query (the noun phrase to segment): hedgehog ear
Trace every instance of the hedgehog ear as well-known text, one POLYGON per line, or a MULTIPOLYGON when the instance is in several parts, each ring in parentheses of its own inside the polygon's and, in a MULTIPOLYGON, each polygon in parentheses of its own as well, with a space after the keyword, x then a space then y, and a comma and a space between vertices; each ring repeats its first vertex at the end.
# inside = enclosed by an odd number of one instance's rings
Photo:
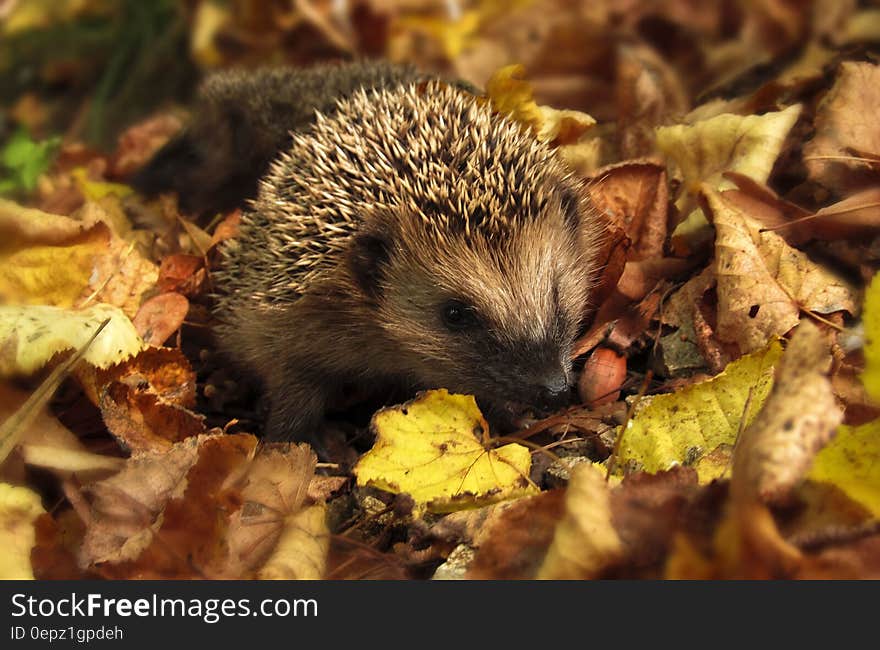
POLYGON ((373 299, 379 297, 384 269, 390 255, 390 243, 386 236, 373 232, 356 234, 352 241, 348 259, 354 279, 364 292, 373 299))

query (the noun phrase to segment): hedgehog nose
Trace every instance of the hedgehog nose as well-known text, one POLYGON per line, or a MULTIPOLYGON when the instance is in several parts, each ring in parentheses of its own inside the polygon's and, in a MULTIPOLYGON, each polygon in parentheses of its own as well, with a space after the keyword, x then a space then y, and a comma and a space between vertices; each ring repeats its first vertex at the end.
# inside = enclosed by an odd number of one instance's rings
POLYGON ((541 379, 539 383, 539 388, 538 395, 541 407, 550 409, 556 409, 568 404, 570 397, 570 387, 568 383, 568 377, 566 373, 559 371, 551 374, 541 379))

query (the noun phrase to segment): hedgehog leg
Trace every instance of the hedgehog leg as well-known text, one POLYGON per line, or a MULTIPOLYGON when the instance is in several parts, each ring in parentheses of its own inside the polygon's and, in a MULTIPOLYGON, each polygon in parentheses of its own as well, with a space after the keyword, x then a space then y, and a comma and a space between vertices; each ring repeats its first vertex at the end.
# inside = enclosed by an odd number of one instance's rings
POLYGON ((320 433, 324 415, 326 388, 322 382, 307 378, 298 373, 287 372, 269 382, 270 409, 265 428, 266 439, 277 441, 293 440, 312 443, 315 447, 320 441, 320 433))

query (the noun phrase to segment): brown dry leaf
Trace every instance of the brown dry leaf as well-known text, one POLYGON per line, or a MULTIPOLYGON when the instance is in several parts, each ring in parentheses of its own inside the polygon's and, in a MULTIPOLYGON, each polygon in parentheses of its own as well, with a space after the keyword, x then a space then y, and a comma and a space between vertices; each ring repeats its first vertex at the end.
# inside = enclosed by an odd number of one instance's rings
POLYGON ((132 320, 133 325, 146 344, 152 346, 161 346, 181 327, 189 310, 189 301, 183 295, 173 292, 158 294, 141 304, 140 308, 132 320))
POLYGON ((476 580, 495 579, 530 579, 534 578, 553 539, 554 528, 565 512, 564 490, 552 490, 531 497, 527 497, 508 503, 498 516, 488 520, 480 530, 480 539, 477 552, 467 571, 467 578, 476 580))
POLYGON ((617 125, 621 158, 628 159, 649 155, 654 152, 655 127, 665 123, 669 116, 685 113, 689 107, 689 99, 679 76, 671 65, 648 46, 637 44, 624 44, 617 49, 616 80, 617 125))
POLYGON ((314 505, 309 489, 316 461, 315 455, 307 445, 278 445, 261 448, 248 469, 248 473, 241 491, 242 507, 232 516, 227 537, 230 555, 230 570, 233 575, 244 575, 259 568, 259 577, 265 579, 315 579, 323 577, 329 544, 329 533, 325 525, 323 504, 314 505))
POLYGON ((53 515, 45 514, 38 517, 34 523, 36 538, 30 557, 35 579, 41 580, 71 580, 91 577, 81 570, 76 559, 77 552, 80 547, 85 528, 72 509, 67 509, 53 515))
POLYGON ((792 500, 794 487, 802 482, 816 453, 832 436, 842 417, 842 411, 836 404, 827 375, 830 364, 829 341, 811 322, 804 320, 798 327, 777 368, 773 387, 759 414, 742 433, 734 451, 731 485, 731 501, 725 517, 717 528, 712 541, 715 557, 710 560, 681 539, 667 565, 667 577, 789 578, 809 565, 801 551, 784 539, 767 505, 792 500))
POLYGON ((810 178, 836 192, 863 188, 868 184, 876 184, 878 180, 877 166, 855 158, 854 152, 863 152, 875 158, 880 155, 880 120, 877 110, 880 98, 880 66, 864 62, 844 62, 840 66, 835 83, 818 108, 815 120, 816 136, 804 146, 804 159, 810 178))
POLYGON ((788 246, 780 236, 772 232, 760 232, 759 225, 738 209, 725 201, 724 197, 708 187, 703 187, 716 231, 716 268, 718 301, 717 318, 717 334, 720 340, 738 344, 741 352, 746 353, 762 348, 771 336, 784 334, 797 323, 801 309, 824 314, 840 311, 858 313, 857 292, 846 281, 813 262, 804 254, 788 246))
POLYGON ((737 189, 723 191, 722 195, 727 202, 759 223, 764 228, 775 232, 784 238, 789 245, 796 246, 814 238, 812 223, 800 221, 810 215, 809 211, 781 198, 767 186, 756 182, 743 174, 726 173, 725 177, 736 184, 737 189))
POLYGON ((827 374, 831 364, 829 340, 809 320, 803 320, 797 328, 777 367, 773 388, 757 417, 743 433, 734 453, 732 487, 734 500, 759 500, 770 504, 784 499, 807 472, 816 453, 827 443, 842 420, 842 410, 837 406, 827 374))
POLYGON ((115 476, 91 486, 91 518, 81 553, 81 564, 86 565, 134 560, 149 544, 162 522, 159 516, 166 502, 172 498, 181 498, 186 488, 186 474, 198 459, 200 445, 205 439, 200 437, 191 439, 177 445, 162 454, 137 454, 128 461, 125 469, 115 476))
POLYGON ((90 400, 97 405, 99 401, 100 392, 112 382, 120 382, 156 394, 164 401, 186 407, 194 407, 196 398, 196 376, 188 361, 180 350, 171 348, 147 348, 131 359, 103 370, 91 369, 89 373, 80 369, 79 376, 80 382, 90 400))
POLYGON ((248 435, 210 435, 189 438, 164 453, 139 454, 130 459, 122 473, 90 487, 91 512, 80 560, 81 566, 94 568, 105 577, 120 578, 248 578, 266 572, 264 577, 313 578, 322 576, 329 538, 323 519, 323 504, 314 505, 307 492, 315 465, 315 454, 305 445, 279 445, 257 449, 257 439, 248 435))
POLYGON ((688 365, 684 367, 708 369, 713 374, 719 373, 732 361, 740 356, 738 346, 721 341, 717 335, 717 297, 714 265, 710 265, 700 273, 692 278, 667 300, 661 310, 661 322, 675 325, 679 330, 661 339, 661 344, 674 356, 679 356, 681 361, 695 356, 702 360, 699 366, 688 365))
POLYGON ((214 435, 192 437, 161 453, 138 454, 130 459, 126 468, 114 477, 92 485, 87 492, 91 495, 91 516, 80 557, 81 566, 95 569, 108 578, 201 578, 244 577, 229 575, 230 556, 226 536, 229 519, 242 505, 241 496, 233 483, 240 479, 254 456, 257 440, 249 435, 214 435))
MULTIPOLYGON (((27 427, 21 436, 18 444, 24 464, 40 467, 62 476, 74 475, 79 482, 87 483, 96 478, 104 477, 120 469, 124 462, 121 458, 91 453, 75 434, 49 413, 48 408, 44 406, 27 427)), ((27 400, 30 394, 7 385, 0 383, 0 421, 5 421, 27 400)))
POLYGON ((117 140, 117 147, 110 164, 110 170, 115 177, 127 177, 139 169, 174 135, 182 129, 183 123, 179 116, 169 113, 162 113, 132 126, 122 133, 117 140))
POLYGON ((189 297, 192 297, 201 293, 207 276, 204 258, 196 255, 174 254, 163 259, 160 266, 157 287, 162 292, 177 292, 189 297))
POLYGON ((87 395, 101 410, 104 421, 111 433, 131 451, 166 451, 174 443, 187 437, 205 433, 204 417, 189 410, 195 403, 196 379, 188 361, 179 350, 168 348, 148 348, 129 360, 102 371, 80 367, 78 375, 87 395))
POLYGON ((206 433, 204 417, 178 405, 163 402, 159 396, 121 382, 113 382, 102 391, 99 403, 103 419, 109 431, 129 450, 139 452, 155 451, 160 452, 168 449, 175 443, 190 437, 206 433))
POLYGON ((241 211, 236 209, 225 217, 215 228, 212 236, 211 243, 212 248, 217 246, 222 241, 236 237, 238 233, 241 216, 241 211))
POLYGON ((809 229, 816 237, 827 240, 840 239, 862 239, 875 236, 880 232, 880 188, 875 187, 864 190, 851 195, 845 199, 817 211, 813 218, 799 225, 809 229))
POLYGON ((654 161, 630 161, 602 168, 594 173, 589 188, 591 197, 596 208, 626 233, 632 242, 629 259, 636 260, 662 257, 667 228, 668 192, 665 168, 654 161))
POLYGON ((590 463, 580 463, 573 469, 565 497, 565 514, 555 529, 553 541, 537 575, 538 579, 588 579, 597 577, 612 564, 620 560, 623 554, 623 544, 613 524, 609 488, 601 471, 590 463))

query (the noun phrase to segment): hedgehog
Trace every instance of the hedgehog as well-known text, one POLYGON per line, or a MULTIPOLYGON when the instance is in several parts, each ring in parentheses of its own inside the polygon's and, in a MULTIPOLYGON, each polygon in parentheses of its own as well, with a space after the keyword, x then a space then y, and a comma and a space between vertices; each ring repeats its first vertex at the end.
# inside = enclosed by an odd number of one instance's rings
MULTIPOLYGON (((573 343, 588 309, 599 266, 598 253, 603 227, 583 185, 548 146, 517 122, 494 111, 488 100, 456 85, 389 66, 388 83, 364 84, 337 100, 331 111, 318 111, 307 127, 295 131, 260 181, 257 194, 242 213, 238 236, 224 245, 220 267, 215 274, 217 333, 221 349, 239 366, 252 370, 262 381, 270 406, 265 431, 270 438, 316 441, 327 407, 344 386, 401 387, 408 391, 436 388, 473 395, 493 426, 508 429, 523 410, 547 411, 569 401, 573 343)), ((349 74, 345 64, 333 74, 349 74)))
POLYGON ((131 180, 131 185, 147 197, 173 191, 177 193, 181 212, 205 219, 242 205, 256 195, 259 181, 279 152, 289 147, 292 131, 301 131, 313 123, 317 113, 330 114, 335 110, 336 103, 361 88, 390 87, 427 78, 411 66, 391 65, 382 62, 360 61, 342 66, 331 64, 316 65, 309 68, 265 67, 254 69, 235 69, 211 75, 200 87, 193 118, 188 129, 160 150, 131 180))

